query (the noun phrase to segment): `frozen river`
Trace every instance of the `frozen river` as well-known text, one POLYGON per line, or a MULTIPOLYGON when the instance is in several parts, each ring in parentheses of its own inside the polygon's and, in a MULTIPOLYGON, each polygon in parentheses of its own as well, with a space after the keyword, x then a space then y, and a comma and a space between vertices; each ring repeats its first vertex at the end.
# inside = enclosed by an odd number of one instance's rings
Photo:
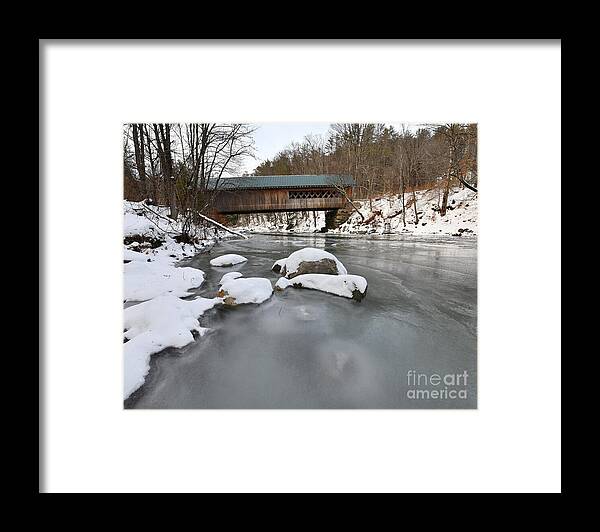
POLYGON ((168 350, 153 358, 146 384, 125 403, 127 408, 476 408, 477 332, 477 240, 473 237, 434 237, 426 238, 390 236, 344 238, 326 235, 253 235, 247 240, 228 240, 217 245, 210 254, 198 255, 185 265, 201 268, 206 274, 206 282, 195 292, 205 297, 215 297, 220 276, 229 271, 240 271, 246 277, 266 277, 275 282, 280 276, 271 271, 273 262, 304 246, 322 248, 336 255, 351 273, 368 279, 368 296, 360 302, 315 291, 289 288, 260 305, 244 305, 234 308, 215 307, 200 319, 201 325, 213 329, 210 333, 182 350, 168 350), (210 258, 226 253, 238 253, 248 258, 248 262, 231 268, 217 268, 209 265, 210 258))

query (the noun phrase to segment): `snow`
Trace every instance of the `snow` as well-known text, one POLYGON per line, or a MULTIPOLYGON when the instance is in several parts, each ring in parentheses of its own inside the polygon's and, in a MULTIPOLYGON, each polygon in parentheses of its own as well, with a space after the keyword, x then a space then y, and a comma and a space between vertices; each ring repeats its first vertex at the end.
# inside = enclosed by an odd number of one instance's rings
POLYGON ((464 232, 477 235, 478 229, 478 194, 468 189, 455 188, 450 191, 448 199, 448 209, 445 216, 441 216, 439 210, 442 199, 442 191, 438 189, 415 192, 418 217, 418 223, 415 225, 415 212, 412 194, 405 194, 406 220, 406 226, 403 225, 401 196, 389 196, 362 202, 360 210, 367 221, 371 218, 371 223, 364 223, 355 211, 346 222, 331 232, 338 233, 362 233, 381 234, 385 232, 386 223, 389 223, 389 229, 391 233, 399 233, 419 235, 445 234, 458 235, 464 232))
POLYGON ((127 261, 147 261, 149 257, 148 256, 147 254, 142 253, 128 249, 129 248, 124 248, 124 260, 127 261))
POLYGON ((241 237, 245 239, 249 239, 248 238, 247 236, 243 234, 226 227, 218 222, 200 213, 196 213, 199 217, 210 222, 212 224, 220 228, 225 231, 241 237))
POLYGON ((191 257, 203 250, 211 248, 222 234, 212 232, 211 237, 201 240, 195 245, 188 243, 179 243, 173 238, 182 232, 181 222, 177 222, 168 218, 168 207, 149 206, 141 202, 124 201, 124 237, 140 236, 146 239, 150 239, 160 242, 159 246, 155 248, 150 248, 144 243, 132 242, 125 246, 125 260, 144 260, 134 255, 128 255, 128 251, 133 251, 144 254, 148 258, 163 258, 172 263, 187 257, 191 257))
POLYGON ((169 347, 181 348, 195 340, 191 331, 195 331, 202 336, 208 330, 199 326, 198 318, 206 311, 221 302, 220 298, 207 299, 203 298, 198 298, 191 301, 184 301, 172 295, 162 295, 143 303, 124 309, 124 326, 126 330, 124 337, 129 340, 124 344, 124 398, 128 397, 144 383, 149 367, 151 355, 169 347))
POLYGON ((153 225, 151 221, 144 216, 140 216, 130 211, 126 211, 124 214, 124 236, 139 234, 151 234, 157 232, 157 228, 153 225))
POLYGON ((242 277, 242 273, 238 272, 230 272, 223 275, 219 283, 219 285, 221 285, 228 280, 232 279, 236 279, 242 277))
POLYGON ((307 247, 294 252, 286 258, 276 261, 273 266, 277 265, 281 267, 285 266, 286 270, 286 277, 289 277, 289 275, 295 273, 302 262, 317 262, 323 259, 329 259, 335 262, 338 270, 338 274, 345 275, 347 271, 343 264, 332 254, 321 249, 307 247))
POLYGON ((218 267, 225 267, 234 265, 242 263, 247 261, 247 258, 240 255, 234 254, 227 254, 215 258, 210 261, 210 265, 218 267))
POLYGON ((283 277, 278 280, 275 287, 282 290, 291 286, 301 285, 302 288, 313 289, 349 298, 353 298, 353 291, 358 290, 363 296, 366 292, 367 288, 367 280, 361 276, 344 274, 340 275, 314 274, 303 274, 290 279, 283 277))
MULTIPOLYGON (((135 259, 124 265, 124 301, 144 301, 161 295, 168 294, 181 297, 189 296, 189 290, 200 286, 204 280, 204 272, 196 268, 184 267, 176 267, 163 260, 155 260, 151 262, 135 259)), ((132 256, 130 251, 126 256, 132 256)))
POLYGON ((239 215, 237 229, 260 233, 263 232, 275 232, 288 233, 301 232, 311 233, 316 231, 325 225, 325 211, 312 212, 308 211, 301 211, 297 212, 292 212, 261 214, 239 215))
POLYGON ((273 292, 271 281, 265 278, 231 278, 222 283, 221 288, 218 295, 223 298, 223 303, 231 305, 254 303, 261 303, 270 298, 273 292))

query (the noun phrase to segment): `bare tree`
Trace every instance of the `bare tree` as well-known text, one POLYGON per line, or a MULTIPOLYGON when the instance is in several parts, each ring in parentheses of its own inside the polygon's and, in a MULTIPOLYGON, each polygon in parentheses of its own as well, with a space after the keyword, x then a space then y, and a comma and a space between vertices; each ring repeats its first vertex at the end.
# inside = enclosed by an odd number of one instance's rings
POLYGON ((137 171, 144 193, 147 194, 146 179, 144 148, 144 143, 142 125, 140 124, 133 124, 132 127, 134 151, 136 167, 137 171))
POLYGON ((221 180, 224 175, 235 173, 239 168, 240 163, 246 158, 254 156, 254 143, 252 135, 254 129, 245 124, 221 124, 196 123, 184 125, 184 133, 180 133, 180 149, 182 160, 178 177, 182 183, 179 201, 184 211, 188 209, 203 211, 209 207, 221 180))
POLYGON ((170 211, 170 217, 176 220, 178 215, 176 192, 176 184, 173 175, 173 165, 171 139, 170 135, 171 129, 171 124, 152 124, 160 165, 162 178, 168 200, 170 211))
POLYGON ((404 130, 399 142, 397 159, 399 164, 399 169, 401 177, 401 190, 403 217, 403 225, 406 226, 406 218, 405 214, 406 206, 405 200, 406 184, 408 182, 411 188, 411 205, 414 209, 415 225, 419 222, 417 199, 415 190, 419 182, 423 152, 423 147, 422 136, 419 134, 413 135, 410 131, 404 130))
POLYGON ((144 123, 144 129, 146 141, 146 150, 148 157, 150 172, 149 179, 150 177, 152 188, 152 198, 154 202, 158 203, 160 200, 161 188, 162 190, 161 177, 159 167, 159 157, 158 159, 156 144, 150 134, 150 129, 148 125, 144 123))
MULTIPOLYGON (((438 127, 438 131, 442 134, 446 141, 448 152, 448 165, 445 177, 445 183, 440 211, 441 216, 445 216, 447 209, 447 204, 451 182, 454 177, 457 180, 464 186, 477 193, 476 188, 468 183, 464 178, 461 167, 465 168, 472 167, 473 163, 469 163, 468 155, 471 153, 471 147, 473 140, 473 134, 469 124, 461 124, 453 123, 438 127)), ((474 161, 476 169, 476 154, 474 161)))

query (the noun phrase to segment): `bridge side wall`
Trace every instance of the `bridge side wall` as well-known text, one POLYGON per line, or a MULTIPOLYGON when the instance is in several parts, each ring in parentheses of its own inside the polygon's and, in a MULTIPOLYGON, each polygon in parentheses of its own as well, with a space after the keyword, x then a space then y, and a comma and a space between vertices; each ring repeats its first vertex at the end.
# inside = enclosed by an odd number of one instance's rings
MULTIPOLYGON (((289 191, 302 191, 307 189, 266 189, 262 190, 220 191, 216 199, 214 206, 217 211, 223 213, 273 212, 312 210, 327 210, 341 208, 346 204, 345 197, 290 199, 289 191)), ((351 198, 352 192, 352 187, 347 187, 346 192, 351 198)))

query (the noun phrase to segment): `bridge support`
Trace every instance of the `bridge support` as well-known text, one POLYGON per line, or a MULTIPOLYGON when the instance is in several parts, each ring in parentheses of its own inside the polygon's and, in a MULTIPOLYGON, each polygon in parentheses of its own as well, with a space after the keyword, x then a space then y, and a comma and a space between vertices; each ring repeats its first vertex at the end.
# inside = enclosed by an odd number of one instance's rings
POLYGON ((353 211, 351 208, 341 208, 329 210, 325 212, 325 226, 328 230, 337 228, 347 221, 351 215, 353 211))
POLYGON ((338 209, 333 209, 325 212, 325 226, 326 230, 335 229, 337 226, 335 222, 338 211, 338 209))

